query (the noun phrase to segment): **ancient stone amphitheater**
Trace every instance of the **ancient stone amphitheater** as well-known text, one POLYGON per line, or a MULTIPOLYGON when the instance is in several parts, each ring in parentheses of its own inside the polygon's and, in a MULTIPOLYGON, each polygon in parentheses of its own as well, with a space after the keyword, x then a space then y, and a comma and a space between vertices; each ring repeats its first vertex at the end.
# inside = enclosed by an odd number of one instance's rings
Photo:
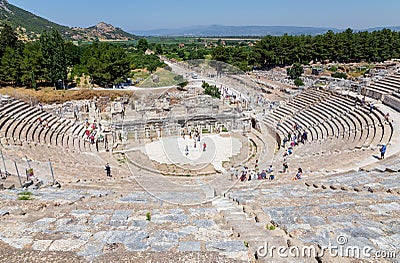
POLYGON ((255 159, 259 160, 262 167, 272 164, 275 170, 275 180, 256 180, 233 183, 228 175, 218 174, 194 177, 161 176, 153 170, 130 164, 123 154, 111 154, 102 143, 99 150, 84 139, 85 128, 82 124, 61 118, 16 99, 3 97, 0 112, 1 149, 3 158, 0 200, 0 262, 247 262, 251 261, 270 262, 398 262, 400 257, 400 194, 399 135, 400 74, 396 73, 371 84, 357 97, 366 99, 365 105, 356 102, 356 94, 339 92, 316 87, 306 89, 259 119, 258 127, 250 133, 256 149, 243 165, 254 167, 255 159), (281 141, 297 124, 308 132, 308 142, 295 147, 293 153, 288 157, 289 173, 280 173, 285 149, 281 141), (25 175, 21 168, 32 167, 41 181, 22 190, 17 174, 25 175), (379 147, 387 144, 386 158, 378 161, 379 147), (292 181, 298 167, 302 167, 304 172, 302 180, 292 181), (105 177, 104 165, 108 161, 112 168, 112 177, 105 177), (317 251, 310 256, 302 255, 300 250, 312 247, 317 251), (49 167, 49 159, 58 184, 54 184, 49 167), (331 245, 339 247, 331 253, 323 249, 331 245), (38 118, 48 123, 49 128, 37 124, 38 118), (374 102, 374 108, 370 113, 369 102, 374 102), (384 117, 388 112, 390 117, 388 122, 384 117), (5 177, 5 167, 10 174, 5 177))

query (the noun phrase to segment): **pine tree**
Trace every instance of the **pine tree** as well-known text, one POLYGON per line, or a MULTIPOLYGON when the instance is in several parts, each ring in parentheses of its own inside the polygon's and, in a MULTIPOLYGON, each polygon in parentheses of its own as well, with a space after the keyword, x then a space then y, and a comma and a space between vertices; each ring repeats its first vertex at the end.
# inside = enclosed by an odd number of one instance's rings
POLYGON ((59 32, 54 29, 50 32, 43 32, 40 38, 41 51, 43 56, 43 62, 46 72, 46 76, 48 81, 55 84, 66 79, 67 75, 67 62, 66 58, 64 41, 61 36, 59 32))

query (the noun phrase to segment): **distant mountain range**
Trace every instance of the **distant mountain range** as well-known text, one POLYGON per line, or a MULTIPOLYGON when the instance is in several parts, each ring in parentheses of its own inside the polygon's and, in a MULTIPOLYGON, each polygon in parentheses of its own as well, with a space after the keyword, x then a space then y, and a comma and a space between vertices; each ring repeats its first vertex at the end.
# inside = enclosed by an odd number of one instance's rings
MULTIPOLYGON (((103 22, 101 22, 94 26, 87 28, 72 28, 55 23, 24 10, 11 4, 6 0, 0 0, 0 23, 6 22, 16 29, 21 39, 32 40, 37 39, 44 30, 57 29, 65 39, 74 40, 91 41, 98 40, 102 41, 113 40, 127 40, 138 39, 137 35, 142 36, 181 36, 204 37, 252 36, 259 37, 267 35, 280 36, 284 34, 295 35, 315 35, 322 34, 330 30, 338 33, 344 29, 317 27, 281 26, 226 26, 220 25, 198 26, 186 27, 174 29, 160 29, 143 31, 137 30, 133 30, 129 33, 119 28, 103 22)), ((396 31, 400 31, 400 25, 393 27, 386 27, 396 31)), ((365 30, 370 31, 383 29, 383 27, 377 27, 365 30)))
POLYGON ((11 4, 6 0, 0 0, 0 22, 6 22, 16 29, 20 36, 20 38, 24 38, 27 40, 32 40, 37 39, 44 30, 49 30, 53 28, 58 30, 64 38, 72 40, 92 41, 95 40, 128 40, 138 38, 134 35, 126 32, 109 24, 101 22, 94 26, 87 28, 72 28, 54 23, 48 20, 35 15, 11 4))
MULTIPOLYGON (((131 30, 132 33, 142 36, 181 36, 204 37, 211 37, 215 36, 217 37, 240 36, 257 36, 257 37, 269 35, 276 36, 280 36, 285 34, 294 35, 315 35, 322 34, 330 30, 334 32, 340 32, 344 29, 317 27, 282 26, 234 26, 212 25, 208 26, 200 26, 186 27, 174 29, 160 29, 141 31, 131 30)), ((366 29, 367 31, 371 31, 383 29, 385 27, 378 27, 374 28, 366 29)), ((386 27, 396 31, 400 31, 400 26, 395 27, 386 27)), ((358 31, 356 28, 354 31, 358 31)))

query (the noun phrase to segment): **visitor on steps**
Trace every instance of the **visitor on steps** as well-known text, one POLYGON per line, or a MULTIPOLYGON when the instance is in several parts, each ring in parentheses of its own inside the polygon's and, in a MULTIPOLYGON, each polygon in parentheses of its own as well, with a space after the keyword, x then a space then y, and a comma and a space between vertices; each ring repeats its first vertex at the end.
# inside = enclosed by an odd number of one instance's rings
POLYGON ((386 146, 384 143, 380 149, 381 158, 380 156, 379 160, 385 159, 384 158, 386 151, 387 146, 386 146))
POLYGON ((385 113, 384 119, 387 124, 389 124, 390 123, 389 118, 389 113, 387 113, 386 115, 385 113))
POLYGON ((274 174, 271 173, 269 176, 269 180, 272 180, 270 181, 274 180, 275 177, 274 174))
POLYGON ((109 164, 110 163, 106 163, 105 168, 107 177, 111 177, 111 168, 109 164))
POLYGON ((302 142, 303 144, 307 142, 308 140, 308 135, 307 131, 304 131, 302 135, 302 142))
POLYGON ((255 163, 255 168, 254 169, 257 174, 259 171, 259 164, 257 159, 255 163))
POLYGON ((187 156, 189 154, 189 150, 188 145, 186 145, 185 150, 185 155, 187 156))
POLYGON ((288 164, 285 160, 283 163, 283 173, 289 172, 288 171, 288 164))
POLYGON ((203 150, 205 153, 206 149, 207 146, 205 142, 203 144, 203 150))
POLYGON ((286 136, 283 140, 283 148, 286 148, 286 145, 287 141, 286 136))
POLYGON ((369 106, 369 108, 370 114, 371 114, 374 108, 374 104, 371 102, 369 106))
POLYGON ((261 170, 263 171, 259 174, 258 179, 259 180, 266 179, 266 171, 265 170, 261 170))
POLYGON ((301 180, 302 178, 302 172, 303 174, 302 168, 298 168, 298 170, 295 176, 292 180, 294 181, 297 180, 301 180))
POLYGON ((234 180, 235 170, 234 166, 232 165, 230 169, 231 182, 232 181, 234 180))

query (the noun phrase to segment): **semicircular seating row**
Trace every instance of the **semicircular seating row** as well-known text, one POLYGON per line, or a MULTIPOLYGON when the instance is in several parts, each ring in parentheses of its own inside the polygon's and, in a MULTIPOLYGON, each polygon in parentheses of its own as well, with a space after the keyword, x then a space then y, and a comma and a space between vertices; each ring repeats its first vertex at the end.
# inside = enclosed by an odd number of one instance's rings
POLYGON ((315 147, 308 147, 302 152, 306 154, 307 149, 314 152, 323 149, 315 149, 319 147, 331 150, 351 150, 364 148, 390 142, 393 132, 392 124, 384 122, 384 114, 378 109, 373 110, 370 115, 368 107, 356 106, 354 99, 331 91, 315 88, 309 88, 286 103, 274 110, 272 114, 268 115, 264 120, 266 124, 275 127, 282 140, 290 133, 293 134, 295 124, 299 125, 302 131, 308 131, 308 141, 315 143, 315 147))
POLYGON ((387 76, 377 81, 373 82, 362 90, 362 94, 375 99, 384 100, 385 97, 388 96, 392 95, 394 93, 399 93, 400 91, 400 72, 398 72, 387 76))
MULTIPOLYGON (((95 151, 94 147, 83 139, 85 128, 81 123, 56 116, 48 112, 40 110, 20 100, 10 100, 9 102, 0 105, 0 141, 3 145, 24 146, 32 147, 41 145, 50 146, 71 150, 75 152, 90 152, 95 151), (42 121, 43 125, 39 124, 39 117, 42 121), (45 128, 45 123, 47 124, 45 128)), ((34 149, 38 150, 38 147, 34 149)))

